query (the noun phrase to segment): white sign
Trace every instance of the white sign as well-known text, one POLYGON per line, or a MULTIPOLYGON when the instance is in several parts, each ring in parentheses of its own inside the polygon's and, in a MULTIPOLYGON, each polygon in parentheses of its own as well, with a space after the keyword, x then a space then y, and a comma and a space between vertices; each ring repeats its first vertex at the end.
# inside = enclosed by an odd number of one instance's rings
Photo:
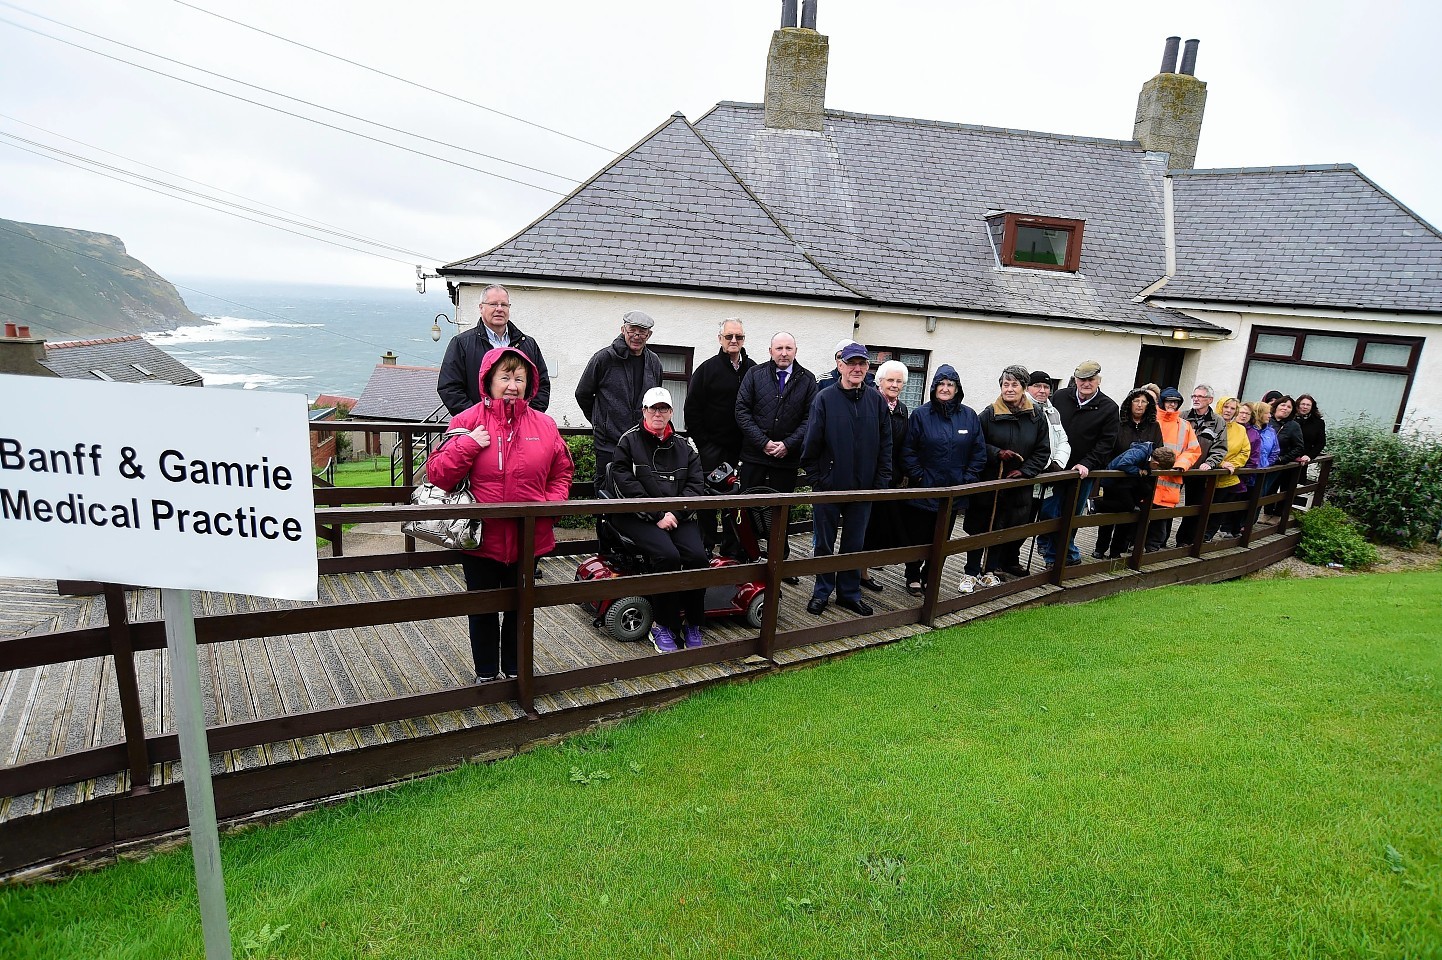
POLYGON ((0 575, 65 579, 89 579, 168 588, 210 590, 298 600, 317 599, 317 569, 306 401, 299 395, 0 375, 0 575))

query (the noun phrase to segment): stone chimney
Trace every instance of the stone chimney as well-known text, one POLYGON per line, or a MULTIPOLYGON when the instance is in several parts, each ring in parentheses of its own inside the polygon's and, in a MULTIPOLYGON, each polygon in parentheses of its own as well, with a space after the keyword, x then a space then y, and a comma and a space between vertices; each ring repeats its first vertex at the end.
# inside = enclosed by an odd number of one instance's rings
POLYGON ((30 327, 7 321, 4 325, 4 336, 0 338, 0 374, 11 374, 53 377, 58 375, 41 364, 46 357, 45 338, 32 337, 30 327))
POLYGON ((829 54, 829 40, 815 30, 817 0, 803 0, 799 27, 796 21, 796 0, 782 0, 782 27, 773 33, 767 62, 765 96, 765 127, 821 132, 823 128, 825 91, 829 54))
POLYGON ((398 357, 394 352, 389 350, 381 356, 381 363, 384 365, 396 365, 398 357))
POLYGON ((1167 38, 1160 73, 1144 84, 1138 99, 1133 136, 1146 150, 1169 153, 1169 169, 1191 169, 1194 165, 1206 100, 1206 84, 1193 76, 1199 40, 1192 39, 1186 42, 1179 73, 1176 64, 1179 37, 1167 38))

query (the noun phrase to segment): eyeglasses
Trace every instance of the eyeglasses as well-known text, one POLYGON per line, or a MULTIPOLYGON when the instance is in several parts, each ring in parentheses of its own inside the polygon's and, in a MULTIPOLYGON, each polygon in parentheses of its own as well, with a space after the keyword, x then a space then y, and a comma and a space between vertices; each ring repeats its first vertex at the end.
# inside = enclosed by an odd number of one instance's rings
POLYGON ((744 342, 747 337, 743 334, 722 334, 722 339, 729 342, 744 342))
POLYGON ((1210 394, 1200 393, 1195 393, 1190 397, 1193 399, 1200 399, 1209 400, 1213 398, 1210 394))
POLYGON ((627 325, 625 329, 627 334, 632 335, 641 336, 649 338, 652 333, 651 328, 627 325))
POLYGON ((493 302, 483 302, 483 306, 495 308, 502 308, 509 309, 511 305, 507 302, 491 303, 493 302))
POLYGON ((840 361, 847 366, 869 366, 869 361, 867 358, 859 357, 840 361))

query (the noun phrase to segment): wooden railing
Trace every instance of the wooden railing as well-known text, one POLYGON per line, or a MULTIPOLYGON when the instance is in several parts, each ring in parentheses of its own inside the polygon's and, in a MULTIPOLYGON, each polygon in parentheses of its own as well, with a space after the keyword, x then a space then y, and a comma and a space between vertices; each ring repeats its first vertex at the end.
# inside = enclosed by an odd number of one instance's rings
MULTIPOLYGON (((1137 572, 1157 563, 1252 545, 1259 508, 1275 503, 1281 509, 1275 531, 1288 532, 1293 498, 1310 493, 1318 503, 1325 493, 1331 461, 1323 457, 1317 481, 1306 484, 1297 465, 1238 471, 1256 479, 1246 500, 1216 504, 1212 496, 1222 471, 1188 471, 1187 478, 1206 477, 1206 494, 1201 503, 1164 510, 1145 502, 1137 513, 1075 515, 1080 476, 1070 471, 1022 480, 1000 480, 959 487, 619 501, 603 500, 465 506, 430 512, 452 516, 520 519, 522 557, 532 553, 538 518, 704 508, 772 507, 767 543, 778 544, 787 537, 785 505, 936 498, 939 502, 935 534, 928 544, 830 556, 784 559, 779 548, 755 564, 580 582, 538 583, 531 564, 520 563, 516 588, 295 607, 291 609, 197 617, 196 642, 204 644, 515 610, 518 622, 518 678, 210 727, 210 749, 218 752, 509 701, 534 718, 536 696, 754 655, 771 660, 781 650, 912 623, 933 625, 937 617, 1049 583, 1065 588, 1067 581, 1118 568, 1118 561, 1067 564, 1065 545, 1077 530, 1108 524, 1133 527, 1133 549, 1123 566, 1137 572), (742 579, 764 581, 767 594, 757 635, 657 657, 644 657, 538 674, 534 654, 536 610, 624 596, 732 584, 742 579), (1044 534, 1057 536, 1057 566, 977 594, 963 595, 944 590, 941 576, 931 577, 919 604, 862 617, 792 625, 779 622, 782 579, 925 559, 938 571, 947 556, 1044 534), (1062 498, 1062 516, 971 536, 948 537, 946 521, 954 498, 1039 484, 1052 484, 1062 498), (1148 526, 1153 520, 1196 516, 1197 536, 1192 546, 1145 553, 1148 526), (1243 513, 1240 539, 1208 545, 1202 535, 1212 515, 1243 513), (1278 491, 1263 498, 1261 477, 1279 474, 1278 491)), ((133 654, 166 646, 163 621, 129 622, 123 586, 103 585, 108 625, 0 642, 0 671, 28 669, 97 657, 113 658, 125 740, 0 768, 0 796, 12 796, 128 770, 133 794, 151 789, 152 765, 180 758, 174 733, 146 735, 133 654)), ((359 522, 400 522, 429 512, 409 505, 409 488, 316 488, 316 529, 334 531, 335 556, 319 560, 322 573, 409 568, 455 563, 458 555, 445 551, 416 551, 412 542, 393 554, 346 557, 339 550, 341 526, 359 522)), ((381 429, 406 433, 444 429, 442 425, 357 424, 313 423, 313 429, 381 429)), ((595 540, 564 543, 565 553, 594 552, 595 540)), ((1096 471, 1096 480, 1125 477, 1118 471, 1096 471)))

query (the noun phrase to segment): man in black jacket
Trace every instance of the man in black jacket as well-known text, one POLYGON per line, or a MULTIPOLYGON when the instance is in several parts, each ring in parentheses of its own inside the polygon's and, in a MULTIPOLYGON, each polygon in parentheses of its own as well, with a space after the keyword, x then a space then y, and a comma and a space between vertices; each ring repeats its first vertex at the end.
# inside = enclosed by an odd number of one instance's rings
MULTIPOLYGON (((1119 409, 1116 403, 1100 391, 1101 365, 1096 361, 1086 361, 1074 368, 1075 384, 1056 392, 1051 401, 1060 418, 1071 448, 1066 468, 1074 470, 1081 475, 1076 511, 1079 516, 1084 510, 1094 482, 1087 477, 1091 471, 1105 469, 1113 456, 1119 433, 1119 409)), ((1054 535, 1043 535, 1038 537, 1046 568, 1050 570, 1058 559, 1054 535)), ((1054 519, 1060 515, 1061 485, 1057 491, 1043 503, 1039 519, 1054 519)), ((1067 546, 1067 564, 1080 564, 1081 556, 1073 537, 1067 546)))
MULTIPOLYGON (((735 404, 735 418, 742 434, 740 479, 743 490, 762 485, 780 492, 794 492, 811 403, 817 389, 815 376, 796 361, 796 341, 790 333, 781 332, 774 335, 769 348, 770 360, 754 367, 743 378, 735 404)), ((787 577, 788 582, 795 583, 797 578, 787 577)))
MULTIPOLYGON (((728 463, 739 470, 742 434, 736 419, 735 406, 741 383, 748 371, 757 365, 746 353, 744 328, 741 319, 729 318, 721 322, 718 335, 719 352, 696 367, 689 384, 684 405, 686 431, 696 445, 703 473, 708 474, 722 463, 728 463)), ((706 550, 710 551, 719 544, 723 554, 734 555, 738 544, 718 538, 716 510, 698 511, 697 516, 706 550)))
POLYGON ((593 441, 597 479, 604 477, 606 466, 614 455, 618 438, 638 422, 641 415, 643 398, 648 390, 661 386, 663 370, 659 356, 645 346, 653 333, 654 321, 648 314, 634 309, 623 315, 620 333, 611 344, 596 353, 588 363, 577 384, 575 396, 581 410, 593 427, 593 441))
MULTIPOLYGON (((881 394, 863 382, 870 365, 866 347, 851 341, 837 355, 838 378, 834 388, 818 392, 812 402, 802 456, 803 465, 813 489, 818 492, 879 489, 889 487, 892 469, 891 415, 881 394)), ((872 502, 862 500, 842 503, 818 503, 813 506, 814 556, 830 556, 837 552, 836 541, 840 532, 840 553, 862 551, 872 502)), ((835 590, 838 606, 864 616, 872 614, 872 607, 862 598, 860 569, 817 574, 808 612, 816 616, 823 612, 835 590)))
POLYGON ((437 393, 451 415, 456 415, 481 401, 479 374, 482 359, 490 349, 509 346, 518 349, 530 359, 538 371, 539 387, 529 403, 533 409, 543 413, 548 408, 551 385, 547 367, 536 339, 522 333, 509 319, 511 307, 510 296, 506 288, 497 284, 488 286, 482 292, 479 323, 476 327, 458 334, 449 342, 437 382, 437 393))

